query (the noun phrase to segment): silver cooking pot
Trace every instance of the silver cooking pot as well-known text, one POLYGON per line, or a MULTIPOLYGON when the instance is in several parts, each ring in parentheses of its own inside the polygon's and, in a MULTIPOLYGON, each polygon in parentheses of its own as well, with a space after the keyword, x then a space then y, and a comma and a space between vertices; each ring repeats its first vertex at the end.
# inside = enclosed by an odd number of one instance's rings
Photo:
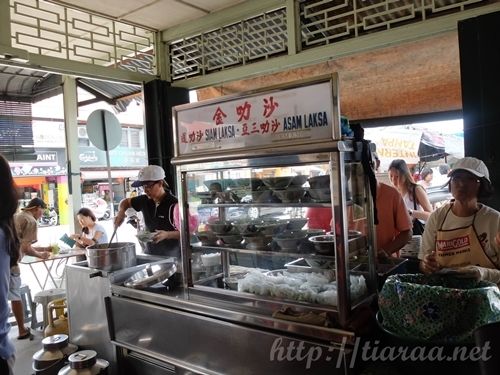
POLYGON ((104 244, 99 244, 86 247, 86 253, 89 267, 107 271, 114 271, 129 267, 132 267, 136 265, 136 261, 135 244, 130 242, 116 242, 118 243, 104 244))

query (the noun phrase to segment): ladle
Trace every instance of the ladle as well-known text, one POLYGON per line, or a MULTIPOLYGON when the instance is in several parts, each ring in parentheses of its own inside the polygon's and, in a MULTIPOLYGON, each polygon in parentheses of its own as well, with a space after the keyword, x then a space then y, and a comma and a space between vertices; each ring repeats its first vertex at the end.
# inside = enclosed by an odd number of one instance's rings
POLYGON ((108 243, 107 248, 109 248, 116 234, 118 227, 119 226, 115 225, 114 228, 112 235, 108 243))

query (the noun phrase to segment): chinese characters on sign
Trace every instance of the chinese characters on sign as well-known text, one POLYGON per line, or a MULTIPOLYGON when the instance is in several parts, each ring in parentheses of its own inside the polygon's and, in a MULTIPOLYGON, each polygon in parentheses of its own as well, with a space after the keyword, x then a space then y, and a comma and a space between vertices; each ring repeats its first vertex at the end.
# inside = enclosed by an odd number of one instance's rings
POLYGON ((180 154, 212 149, 226 149, 243 148, 299 139, 308 140, 317 140, 332 139, 332 127, 336 122, 331 82, 324 82, 260 95, 248 96, 205 105, 201 103, 190 108, 183 108, 176 111, 177 133, 180 154))

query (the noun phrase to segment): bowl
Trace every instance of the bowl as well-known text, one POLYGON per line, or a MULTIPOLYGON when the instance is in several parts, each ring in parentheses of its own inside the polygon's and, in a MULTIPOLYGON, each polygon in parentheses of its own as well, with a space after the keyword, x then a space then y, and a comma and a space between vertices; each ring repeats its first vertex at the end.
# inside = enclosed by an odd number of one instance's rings
POLYGON ((139 232, 136 236, 140 242, 152 242, 154 238, 155 234, 148 231, 142 231, 144 232, 139 232))
POLYGON ((233 246, 237 245, 241 245, 240 244, 243 238, 242 237, 239 233, 238 234, 218 235, 217 235, 219 239, 221 239, 224 244, 227 245, 233 246))
POLYGON ((201 241, 202 245, 208 246, 211 245, 215 245, 217 241, 217 237, 214 232, 208 231, 201 231, 195 233, 196 237, 201 241))
POLYGON ((249 249, 255 250, 262 249, 266 248, 270 242, 271 242, 272 238, 271 236, 266 236, 260 233, 252 233, 254 234, 243 235, 243 236, 245 243, 245 247, 249 249))
POLYGON ((289 188, 297 188, 302 187, 302 186, 308 179, 309 178, 305 175, 297 175, 292 178, 292 180, 289 185, 289 188))
POLYGON ((327 188, 309 189, 308 192, 309 196, 314 200, 318 202, 330 202, 331 200, 331 196, 330 189, 329 187, 327 188))
POLYGON ((251 190, 253 191, 259 189, 263 184, 262 180, 258 178, 241 178, 237 179, 233 179, 232 182, 233 183, 235 187, 242 189, 251 190))
POLYGON ((227 221, 214 221, 216 222, 207 223, 206 225, 209 230, 216 234, 226 234, 232 230, 233 226, 231 222, 227 221))
POLYGON ((305 191, 301 188, 292 188, 290 187, 284 190, 273 190, 273 194, 278 197, 281 201, 283 203, 296 203, 300 202, 303 197, 305 193, 305 191))
POLYGON ((285 228, 286 222, 285 222, 278 220, 256 220, 252 222, 252 224, 256 229, 258 232, 264 235, 268 236, 272 236, 273 234, 277 234, 285 228))
POLYGON ((318 253, 325 254, 334 254, 335 252, 335 236, 329 235, 321 235, 317 236, 313 236, 308 239, 313 243, 315 248, 318 253))
POLYGON ((270 189, 275 190, 283 190, 287 188, 292 182, 294 178, 294 176, 283 176, 279 177, 268 177, 261 179, 265 186, 266 186, 270 189))
POLYGON ((307 231, 285 231, 287 232, 282 232, 272 237, 273 241, 279 246, 281 250, 297 250, 300 244, 307 236, 307 231))
POLYGON ((318 176, 310 177, 308 180, 311 189, 323 189, 327 188, 330 189, 330 176, 328 175, 321 175, 323 176, 318 176))
POLYGON ((308 219, 306 218, 292 218, 287 221, 286 228, 288 230, 295 231, 300 230, 308 223, 308 219))

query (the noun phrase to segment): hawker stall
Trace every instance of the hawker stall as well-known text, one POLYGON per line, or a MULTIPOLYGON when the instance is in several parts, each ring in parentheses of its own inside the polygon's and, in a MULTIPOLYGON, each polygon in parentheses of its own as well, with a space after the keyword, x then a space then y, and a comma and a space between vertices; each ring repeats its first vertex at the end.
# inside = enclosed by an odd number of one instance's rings
POLYGON ((181 258, 177 266, 178 284, 167 288, 161 285, 144 288, 117 282, 111 282, 111 295, 107 300, 111 339, 117 350, 120 373, 155 374, 190 372, 208 374, 265 374, 274 373, 301 374, 308 368, 315 373, 348 373, 353 345, 363 325, 362 312, 375 298, 377 287, 374 253, 374 234, 372 201, 363 164, 362 143, 341 135, 336 75, 218 100, 175 107, 174 111, 176 148, 173 162, 176 168, 181 216, 181 258), (195 217, 198 223, 196 230, 190 233, 187 222, 195 217))

